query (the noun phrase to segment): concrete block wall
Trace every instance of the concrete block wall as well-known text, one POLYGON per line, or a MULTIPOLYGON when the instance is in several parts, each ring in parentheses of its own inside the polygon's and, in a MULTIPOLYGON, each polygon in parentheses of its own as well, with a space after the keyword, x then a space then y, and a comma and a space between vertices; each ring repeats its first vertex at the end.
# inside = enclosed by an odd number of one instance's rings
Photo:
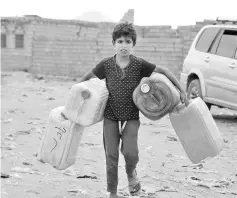
POLYGON ((4 70, 19 70, 31 67, 32 63, 32 41, 34 36, 33 33, 33 27, 29 22, 28 20, 24 21, 20 20, 16 18, 11 18, 7 20, 1 18, 1 33, 6 34, 7 42, 7 47, 5 48, 1 48, 1 69, 4 70), (24 48, 15 48, 15 35, 17 34, 23 34, 24 36, 24 48))
POLYGON ((96 43, 96 39, 90 39, 84 40, 86 39, 81 40, 69 39, 61 39, 63 40, 55 39, 53 40, 46 37, 37 37, 34 41, 34 56, 31 72, 38 74, 37 73, 48 75, 67 76, 81 76, 93 66, 91 65, 95 65, 97 61, 95 60, 96 54, 97 49, 95 49, 96 43))
MULTIPOLYGON (((91 69, 101 60, 106 57, 114 55, 114 48, 113 50, 111 35, 114 24, 107 24, 87 24, 87 26, 77 24, 77 28, 73 27, 70 32, 64 29, 68 29, 68 25, 61 25, 60 31, 52 28, 52 31, 47 35, 44 30, 44 26, 41 26, 34 28, 38 30, 33 42, 34 51, 32 73, 41 73, 47 75, 58 75, 81 76, 87 71, 91 69), (61 37, 59 34, 61 31, 61 37)), ((184 44, 183 40, 177 32, 176 30, 171 29, 171 26, 154 26, 146 27, 136 26, 138 34, 137 46, 134 49, 133 54, 146 59, 155 64, 167 67, 174 72, 174 74, 178 77, 181 69, 183 58, 183 50, 184 44)))
POLYGON ((105 57, 113 55, 111 35, 113 24, 109 23, 100 23, 78 22, 58 21, 56 26, 54 21, 45 20, 39 24, 41 25, 35 24, 35 36, 33 42, 33 59, 32 66, 30 70, 33 73, 38 73, 48 75, 79 77, 92 68, 101 60, 105 57), (47 25, 42 25, 44 23, 47 25))
MULTIPOLYGON (((111 35, 113 28, 115 24, 111 23, 99 23, 71 20, 58 20, 37 18, 25 20, 22 23, 26 31, 26 45, 24 50, 20 53, 18 49, 2 49, 3 53, 2 62, 3 68, 20 68, 27 67, 32 73, 59 76, 81 76, 87 71, 93 68, 98 62, 104 58, 114 54, 111 35), (24 61, 15 57, 16 52, 24 61)), ((144 58, 155 64, 167 67, 179 78, 183 60, 187 53, 193 39, 201 27, 204 25, 213 23, 213 21, 204 21, 192 26, 183 26, 173 29, 169 26, 135 26, 138 34, 137 44, 133 51, 134 55, 144 58)))
POLYGON ((183 59, 183 42, 181 38, 177 34, 176 30, 172 29, 171 30, 171 26, 149 26, 147 27, 138 27, 138 38, 137 45, 134 50, 134 54, 141 57, 146 59, 151 62, 155 64, 167 67, 179 78, 179 73, 183 59))

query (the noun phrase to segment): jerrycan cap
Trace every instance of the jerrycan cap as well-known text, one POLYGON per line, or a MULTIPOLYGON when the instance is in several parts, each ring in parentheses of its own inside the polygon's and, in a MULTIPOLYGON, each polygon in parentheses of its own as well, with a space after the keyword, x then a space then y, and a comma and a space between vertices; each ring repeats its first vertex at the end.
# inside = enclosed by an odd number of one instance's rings
POLYGON ((149 85, 147 84, 143 84, 141 87, 141 91, 144 93, 148 93, 150 89, 149 85))
POLYGON ((90 98, 90 92, 87 90, 83 90, 81 93, 81 95, 84 100, 90 98))

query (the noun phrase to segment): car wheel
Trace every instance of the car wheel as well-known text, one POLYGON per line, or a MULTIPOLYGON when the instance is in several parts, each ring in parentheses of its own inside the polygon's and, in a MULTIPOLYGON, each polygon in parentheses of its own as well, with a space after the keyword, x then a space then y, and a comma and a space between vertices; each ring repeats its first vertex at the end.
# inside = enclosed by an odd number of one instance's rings
MULTIPOLYGON (((202 96, 200 81, 197 79, 193 80, 192 80, 188 87, 187 94, 188 99, 193 99, 199 97, 203 99, 202 96)), ((207 103, 206 104, 207 106, 210 111, 211 105, 212 104, 207 103)))

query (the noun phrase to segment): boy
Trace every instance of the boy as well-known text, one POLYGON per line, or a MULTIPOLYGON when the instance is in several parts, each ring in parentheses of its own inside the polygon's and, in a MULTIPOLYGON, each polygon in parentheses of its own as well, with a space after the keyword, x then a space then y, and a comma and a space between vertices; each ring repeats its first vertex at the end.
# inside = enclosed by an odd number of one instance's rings
POLYGON ((137 57, 131 54, 131 51, 135 45, 137 36, 133 25, 126 22, 116 25, 112 34, 112 41, 116 54, 111 57, 103 59, 94 69, 83 76, 80 82, 86 81, 95 76, 101 79, 106 79, 106 85, 109 92, 109 96, 104 115, 103 136, 103 140, 106 158, 107 184, 107 191, 110 192, 110 198, 117 197, 118 173, 119 147, 120 139, 122 140, 121 152, 124 156, 126 164, 126 172, 127 174, 129 191, 131 195, 138 195, 141 189, 140 183, 137 177, 136 166, 139 160, 137 140, 140 123, 139 118, 139 110, 135 105, 132 98, 133 91, 139 84, 143 77, 149 77, 153 72, 162 73, 180 90, 181 96, 181 101, 187 103, 186 93, 182 90, 178 81, 175 77, 168 69, 152 64, 145 60, 137 57))

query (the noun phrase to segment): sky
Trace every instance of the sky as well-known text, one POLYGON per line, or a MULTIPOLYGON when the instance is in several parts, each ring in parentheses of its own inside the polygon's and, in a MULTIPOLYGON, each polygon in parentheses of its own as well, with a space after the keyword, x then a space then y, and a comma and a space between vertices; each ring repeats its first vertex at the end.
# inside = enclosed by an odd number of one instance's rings
POLYGON ((134 25, 171 25, 172 27, 176 27, 180 25, 193 25, 198 21, 202 21, 205 19, 215 19, 219 16, 231 17, 237 18, 237 0, 115 0, 43 0, 6 0, 1 2, 0 11, 0 15, 4 17, 9 16, 38 15, 45 18, 62 19, 75 19, 84 13, 90 11, 98 11, 115 22, 119 21, 128 9, 135 9, 134 25))

